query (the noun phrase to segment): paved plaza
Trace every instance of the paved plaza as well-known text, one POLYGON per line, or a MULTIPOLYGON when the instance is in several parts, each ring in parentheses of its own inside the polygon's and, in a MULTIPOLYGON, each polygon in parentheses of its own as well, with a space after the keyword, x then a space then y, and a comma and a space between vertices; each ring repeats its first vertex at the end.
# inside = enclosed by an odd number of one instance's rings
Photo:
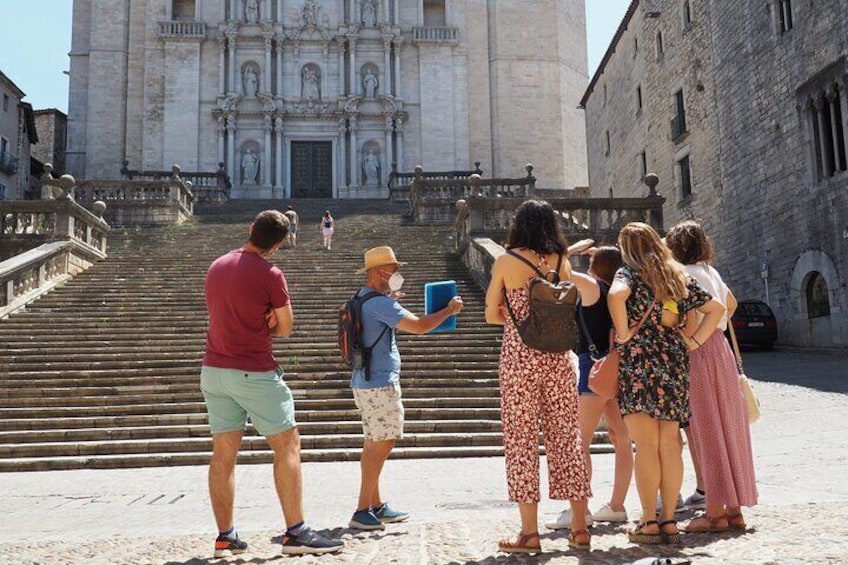
MULTIPOLYGON (((267 465, 241 466, 237 478, 237 527, 252 549, 238 558, 211 560, 214 526, 206 490, 206 467, 192 467, 4 474, 0 505, 0 564, 117 563, 197 564, 206 563, 360 563, 437 564, 508 563, 623 564, 654 555, 669 556, 674 563, 713 564, 761 564, 848 563, 848 442, 844 441, 848 408, 848 357, 838 354, 783 350, 747 353, 747 368, 763 404, 764 418, 752 428, 761 504, 745 513, 750 529, 741 534, 688 535, 679 549, 640 547, 628 543, 624 527, 602 525, 593 529, 592 552, 569 551, 565 533, 542 530, 543 555, 535 557, 509 557, 496 553, 497 540, 517 532, 518 512, 507 500, 502 458, 390 461, 383 491, 395 506, 414 513, 410 523, 390 526, 382 533, 356 533, 345 528, 356 503, 359 474, 356 463, 317 463, 304 465, 306 513, 313 527, 346 540, 347 550, 333 557, 282 558, 278 542, 282 520, 267 465)), ((605 501, 611 489, 612 455, 595 456, 595 508, 605 501)), ((627 500, 631 518, 638 518, 635 484, 627 500)), ((542 501, 542 514, 548 516, 560 511, 562 504, 542 501)), ((692 469, 688 464, 684 495, 693 489, 692 469)))

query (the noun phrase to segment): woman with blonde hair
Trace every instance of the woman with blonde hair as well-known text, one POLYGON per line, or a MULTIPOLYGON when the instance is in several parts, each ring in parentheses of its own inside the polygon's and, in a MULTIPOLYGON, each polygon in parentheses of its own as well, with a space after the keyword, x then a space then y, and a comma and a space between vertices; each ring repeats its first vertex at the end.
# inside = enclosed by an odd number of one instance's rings
POLYGON ((628 533, 630 542, 648 544, 681 543, 674 514, 683 476, 682 446, 679 440, 680 425, 689 422, 689 351, 696 349, 712 335, 724 312, 724 307, 683 270, 654 229, 643 223, 628 223, 620 232, 618 242, 625 265, 617 272, 607 300, 615 329, 615 346, 621 353, 618 401, 627 428, 636 445, 635 477, 642 510, 641 523, 628 533), (688 338, 682 331, 688 312, 697 310, 703 317, 688 338), (656 507, 658 490, 663 504, 658 522, 656 507))
POLYGON ((548 464, 550 499, 570 501, 572 512, 569 546, 588 550, 590 541, 586 518, 591 491, 579 433, 576 377, 570 351, 548 352, 532 348, 523 342, 517 328, 517 321, 529 316, 528 281, 539 276, 555 273, 564 280, 570 277, 567 243, 561 233, 558 218, 550 204, 540 200, 527 200, 517 210, 506 243, 507 252, 496 259, 486 297, 486 322, 504 327, 499 369, 501 413, 509 499, 519 504, 521 531, 514 540, 500 540, 499 550, 508 553, 540 553, 541 549, 538 527, 538 504, 541 496, 539 470, 539 432, 543 432, 548 464))
POLYGON ((691 407, 690 450, 695 453, 703 480, 706 499, 706 512, 685 525, 686 533, 721 532, 730 528, 745 529, 746 525, 740 507, 756 505, 758 499, 747 412, 741 391, 735 357, 723 333, 737 306, 737 301, 717 271, 711 265, 713 254, 711 243, 702 227, 694 221, 685 221, 670 230, 667 237, 667 245, 688 274, 694 278, 727 308, 727 314, 721 318, 717 329, 704 341, 703 346, 690 353, 690 403, 691 407))

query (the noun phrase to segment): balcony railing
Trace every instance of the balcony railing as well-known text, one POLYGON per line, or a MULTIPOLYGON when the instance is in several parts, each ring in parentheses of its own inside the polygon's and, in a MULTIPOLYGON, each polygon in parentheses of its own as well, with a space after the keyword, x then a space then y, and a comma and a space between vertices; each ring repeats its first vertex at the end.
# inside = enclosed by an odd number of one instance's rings
POLYGON ((6 173, 11 175, 17 173, 19 165, 19 159, 6 151, 2 151, 0 154, 0 169, 6 173))
POLYGON ((189 21, 160 21, 158 24, 158 35, 160 39, 166 38, 204 39, 206 35, 206 26, 205 22, 189 21))
POLYGON ((459 31, 457 27, 445 26, 422 26, 413 28, 413 41, 417 43, 436 43, 457 44, 459 41, 459 31))

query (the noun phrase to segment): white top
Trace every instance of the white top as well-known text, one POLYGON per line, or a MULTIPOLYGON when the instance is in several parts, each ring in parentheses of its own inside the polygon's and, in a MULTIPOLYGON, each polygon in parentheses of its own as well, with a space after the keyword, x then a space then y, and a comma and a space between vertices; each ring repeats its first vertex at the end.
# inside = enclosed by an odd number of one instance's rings
MULTIPOLYGON (((685 272, 692 277, 726 308, 729 290, 717 270, 705 263, 700 263, 692 265, 684 265, 685 272)), ((718 329, 722 331, 726 331, 728 322, 726 310, 718 325, 718 329)), ((699 314, 699 318, 703 316, 699 314)))

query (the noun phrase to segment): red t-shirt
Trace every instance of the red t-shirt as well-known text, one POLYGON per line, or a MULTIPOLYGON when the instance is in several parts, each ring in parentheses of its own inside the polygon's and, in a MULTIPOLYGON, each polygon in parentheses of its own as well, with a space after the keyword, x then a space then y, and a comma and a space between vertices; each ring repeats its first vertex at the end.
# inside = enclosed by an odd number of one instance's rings
POLYGON ((205 294, 209 320, 206 353, 202 364, 207 366, 252 371, 270 371, 278 367, 272 351, 272 337, 267 325, 266 314, 271 309, 281 308, 289 304, 290 298, 285 277, 281 270, 257 254, 239 248, 223 256, 212 263, 207 273, 205 281, 205 294))

